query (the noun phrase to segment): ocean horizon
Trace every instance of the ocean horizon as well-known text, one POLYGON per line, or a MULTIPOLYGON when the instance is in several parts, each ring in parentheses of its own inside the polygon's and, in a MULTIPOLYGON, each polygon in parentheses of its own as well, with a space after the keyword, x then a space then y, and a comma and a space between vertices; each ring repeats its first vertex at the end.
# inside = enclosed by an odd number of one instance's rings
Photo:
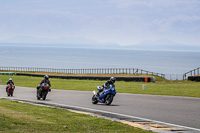
POLYGON ((199 63, 200 56, 200 52, 188 51, 163 51, 141 50, 137 50, 115 49, 106 49, 84 48, 78 48, 56 47, 49 47, 35 46, 31 47, 21 46, 6 46, 0 45, 0 56, 1 66, 16 67, 34 67, 47 68, 70 69, 75 69, 110 68, 134 68, 141 69, 153 72, 167 74, 182 74, 187 72, 200 66, 200 61, 199 63))

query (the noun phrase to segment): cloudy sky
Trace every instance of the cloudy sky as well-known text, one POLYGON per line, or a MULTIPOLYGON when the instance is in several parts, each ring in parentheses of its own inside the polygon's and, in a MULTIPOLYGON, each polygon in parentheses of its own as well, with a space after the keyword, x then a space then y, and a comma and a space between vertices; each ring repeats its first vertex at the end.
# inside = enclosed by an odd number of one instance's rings
POLYGON ((183 44, 194 45, 200 46, 200 0, 0 0, 0 42, 12 40, 17 40, 17 41, 29 38, 28 41, 34 41, 30 39, 37 38, 47 42, 53 40, 69 40, 78 42, 82 42, 113 43, 121 45, 132 45, 147 41, 155 41, 164 39, 183 44))

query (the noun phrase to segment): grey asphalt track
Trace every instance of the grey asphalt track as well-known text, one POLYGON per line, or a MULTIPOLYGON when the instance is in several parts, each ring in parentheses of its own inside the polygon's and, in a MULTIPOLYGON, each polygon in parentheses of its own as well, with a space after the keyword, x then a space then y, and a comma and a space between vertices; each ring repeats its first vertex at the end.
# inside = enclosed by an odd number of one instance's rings
MULTIPOLYGON (((200 130, 200 98, 181 97, 169 96, 146 95, 136 94, 132 94, 118 93, 114 99, 113 103, 109 106, 100 103, 100 104, 95 105, 91 103, 91 98, 94 93, 86 91, 82 91, 60 90, 52 89, 52 91, 47 95, 47 99, 45 101, 41 100, 41 101, 46 102, 56 103, 60 104, 76 106, 106 111, 122 114, 139 117, 159 121, 179 125, 189 127, 196 128, 200 130)), ((7 97, 5 90, 5 85, 0 85, 0 96, 1 98, 22 99, 35 101, 39 101, 36 98, 36 89, 34 88, 20 87, 16 87, 13 97, 7 97)))

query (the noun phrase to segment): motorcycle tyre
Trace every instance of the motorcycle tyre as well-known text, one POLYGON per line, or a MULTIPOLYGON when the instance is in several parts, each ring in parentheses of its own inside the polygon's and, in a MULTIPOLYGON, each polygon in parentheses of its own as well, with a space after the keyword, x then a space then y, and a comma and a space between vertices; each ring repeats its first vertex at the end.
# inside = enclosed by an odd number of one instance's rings
POLYGON ((10 94, 10 96, 13 96, 13 91, 11 91, 10 94))
POLYGON ((7 92, 7 96, 10 96, 10 93, 8 89, 7 92))
POLYGON ((45 100, 46 98, 47 92, 43 92, 42 99, 45 100))
POLYGON ((105 97, 105 103, 106 105, 110 105, 112 103, 113 99, 113 95, 109 94, 105 97), (108 98, 110 99, 107 99, 108 98))
POLYGON ((40 96, 39 98, 40 93, 39 95, 38 92, 36 94, 37 100, 40 100, 40 96))
POLYGON ((96 99, 96 95, 93 95, 92 99, 92 103, 95 104, 99 103, 98 102, 97 97, 96 99))

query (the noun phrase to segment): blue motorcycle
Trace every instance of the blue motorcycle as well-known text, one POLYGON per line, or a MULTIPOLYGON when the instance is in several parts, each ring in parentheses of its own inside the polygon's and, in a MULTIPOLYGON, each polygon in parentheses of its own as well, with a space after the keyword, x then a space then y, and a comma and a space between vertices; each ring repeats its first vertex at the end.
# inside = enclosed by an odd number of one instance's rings
MULTIPOLYGON (((94 94, 92 98, 92 102, 93 104, 97 104, 99 102, 107 104, 105 105, 110 105, 112 103, 113 99, 117 92, 116 93, 115 85, 110 85, 110 88, 104 88, 104 89, 99 95, 98 97, 97 94, 94 90, 93 92, 94 94)), ((101 88, 101 86, 97 86, 97 90, 100 90, 101 88)))

